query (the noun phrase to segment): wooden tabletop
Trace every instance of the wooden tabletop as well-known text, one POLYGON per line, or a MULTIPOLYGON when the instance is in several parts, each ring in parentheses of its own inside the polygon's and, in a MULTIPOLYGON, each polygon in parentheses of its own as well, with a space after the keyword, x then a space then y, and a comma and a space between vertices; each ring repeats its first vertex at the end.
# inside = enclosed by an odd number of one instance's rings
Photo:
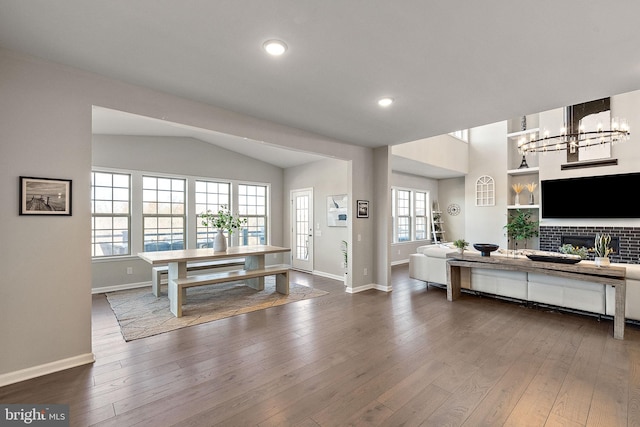
POLYGON ((515 258, 507 256, 483 256, 475 254, 469 254, 449 253, 446 258, 474 263, 500 264, 502 269, 521 270, 533 271, 543 273, 551 271, 562 272, 619 279, 624 279, 626 275, 626 268, 618 266, 598 267, 593 261, 583 260, 575 264, 571 264, 537 261, 530 260, 529 258, 520 256, 515 258))
POLYGON ((137 256, 153 265, 158 264, 166 264, 172 262, 182 262, 204 260, 209 260, 231 258, 238 258, 276 253, 290 252, 291 248, 267 245, 254 245, 250 246, 234 246, 228 247, 226 252, 216 252, 211 248, 189 249, 165 251, 141 252, 137 256))

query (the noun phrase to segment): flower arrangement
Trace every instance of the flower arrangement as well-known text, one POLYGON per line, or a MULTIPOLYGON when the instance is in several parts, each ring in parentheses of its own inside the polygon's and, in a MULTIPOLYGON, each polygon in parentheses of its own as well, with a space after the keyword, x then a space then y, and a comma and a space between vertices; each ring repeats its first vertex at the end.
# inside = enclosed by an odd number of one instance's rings
POLYGON ((526 185, 527 190, 532 194, 537 186, 537 184, 532 182, 527 184, 526 185))
POLYGON ((596 234, 595 239, 594 250, 596 257, 604 258, 608 258, 609 254, 613 253, 613 249, 609 246, 611 242, 611 236, 608 234, 596 234))
POLYGON ((221 205, 216 214, 209 210, 204 213, 200 214, 202 226, 211 227, 228 231, 231 235, 235 229, 236 230, 247 223, 247 218, 240 219, 239 216, 232 214, 226 205, 221 205))
POLYGON ((582 259, 586 259, 587 257, 588 249, 585 247, 572 246, 571 244, 564 244, 559 248, 559 252, 565 254, 574 255, 578 255, 582 259))
POLYGON ((520 183, 516 183, 512 185, 512 187, 515 192, 515 193, 519 195, 523 190, 524 189, 524 185, 520 183))

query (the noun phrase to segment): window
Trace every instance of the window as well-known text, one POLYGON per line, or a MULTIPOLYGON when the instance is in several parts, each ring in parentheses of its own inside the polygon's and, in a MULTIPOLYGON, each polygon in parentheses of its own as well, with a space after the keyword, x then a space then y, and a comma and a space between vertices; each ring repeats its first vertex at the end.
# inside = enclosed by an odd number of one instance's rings
POLYGON ((422 191, 392 188, 393 243, 396 243, 427 239, 429 235, 428 230, 428 192, 422 191))
POLYGON ((249 245, 266 244, 267 238, 267 231, 266 227, 267 221, 267 187, 263 185, 256 185, 238 184, 238 213, 241 218, 247 219, 247 223, 240 232, 239 241, 239 245, 249 245))
POLYGON ((121 255, 129 255, 131 251, 129 239, 130 231, 130 199, 131 177, 127 174, 100 172, 92 172, 91 177, 92 238, 91 243, 91 257, 101 257, 121 255))
POLYGON ((422 240, 427 239, 428 235, 427 220, 427 192, 414 191, 415 199, 414 207, 415 229, 415 233, 414 240, 422 240))
POLYGON ((411 192, 406 190, 397 190, 396 197, 396 212, 397 216, 396 233, 396 242, 410 241, 411 237, 411 207, 410 200, 411 192))
POLYGON ((469 139, 469 130, 467 129, 462 129, 464 130, 460 130, 449 133, 449 135, 468 143, 469 139))
POLYGON ((143 176, 143 208, 142 212, 143 216, 144 251, 157 251, 182 249, 186 248, 185 241, 185 179, 143 176))
POLYGON ((230 184, 227 182, 213 182, 196 180, 195 185, 195 200, 196 222, 196 244, 198 248, 205 247, 213 248, 213 240, 217 231, 209 227, 202 225, 201 214, 209 210, 216 213, 223 205, 230 209, 230 184))

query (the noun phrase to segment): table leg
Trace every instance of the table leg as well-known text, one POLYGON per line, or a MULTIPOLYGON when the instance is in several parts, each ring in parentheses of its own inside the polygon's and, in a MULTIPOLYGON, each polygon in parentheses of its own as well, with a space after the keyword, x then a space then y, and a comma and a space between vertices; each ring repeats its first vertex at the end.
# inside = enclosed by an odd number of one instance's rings
POLYGON ((170 311, 177 317, 182 317, 182 305, 186 298, 186 288, 179 292, 175 280, 179 278, 187 278, 187 264, 185 260, 184 262, 173 262, 168 264, 168 296, 170 303, 170 311))
MULTIPOLYGON (((252 255, 245 257, 245 270, 263 269, 265 265, 265 255, 252 255)), ((245 284, 250 287, 256 290, 260 291, 264 290, 264 277, 258 277, 245 280, 245 284)))
POLYGON ((461 294, 461 266, 453 266, 447 262, 447 301, 453 301, 459 298, 461 294))
POLYGON ((624 339, 625 320, 626 312, 625 314, 626 298, 626 281, 625 283, 614 286, 615 296, 615 304, 614 327, 614 338, 620 340, 624 339))

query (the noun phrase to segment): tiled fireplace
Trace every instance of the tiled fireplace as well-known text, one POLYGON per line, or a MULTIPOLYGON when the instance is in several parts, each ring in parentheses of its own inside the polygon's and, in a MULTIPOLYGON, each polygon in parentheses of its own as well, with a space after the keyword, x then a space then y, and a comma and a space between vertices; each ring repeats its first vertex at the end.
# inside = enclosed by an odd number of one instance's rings
MULTIPOLYGON (((540 249, 546 251, 552 251, 557 252, 560 246, 567 243, 577 246, 584 246, 588 248, 592 248, 594 244, 594 239, 596 234, 608 233, 612 236, 612 241, 611 245, 615 252, 609 256, 612 262, 640 264, 640 228, 634 227, 588 227, 566 226, 540 226, 540 249)), ((593 255, 591 252, 588 257, 593 260, 593 255)))

